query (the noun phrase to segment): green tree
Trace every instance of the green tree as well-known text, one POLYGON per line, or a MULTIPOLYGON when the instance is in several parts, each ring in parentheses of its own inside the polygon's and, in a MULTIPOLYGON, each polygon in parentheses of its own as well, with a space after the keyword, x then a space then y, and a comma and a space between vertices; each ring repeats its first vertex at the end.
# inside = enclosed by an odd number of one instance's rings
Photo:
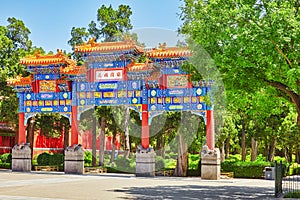
POLYGON ((261 87, 268 85, 275 88, 281 96, 292 103, 296 108, 298 115, 297 122, 300 127, 300 79, 299 62, 300 58, 299 49, 300 30, 299 9, 300 5, 298 1, 265 0, 261 1, 244 1, 230 0, 226 1, 216 0, 202 1, 204 0, 185 0, 182 9, 181 17, 183 24, 181 28, 181 32, 188 35, 197 43, 201 45, 211 55, 222 74, 225 81, 226 89, 231 88, 239 88, 249 92, 256 90, 261 87))
POLYGON ((14 124, 18 124, 18 119, 17 115, 18 111, 18 100, 14 91, 13 93, 12 87, 7 86, 6 80, 20 74, 27 75, 28 73, 24 71, 24 67, 20 65, 19 59, 27 55, 32 49, 32 43, 29 39, 30 32, 29 30, 22 21, 15 18, 8 18, 8 26, 0 26, 0 88, 1 86, 0 95, 0 121, 9 122, 14 124))
POLYGON ((76 45, 80 45, 87 41, 89 36, 89 32, 85 29, 87 28, 78 28, 72 27, 71 32, 71 38, 68 42, 69 45, 72 46, 73 53, 72 54, 77 61, 82 63, 83 62, 82 55, 78 54, 79 53, 74 52, 74 48, 76 45))
POLYGON ((103 5, 98 9, 97 14, 97 18, 98 26, 97 28, 97 23, 93 21, 89 24, 89 29, 88 29, 91 35, 96 38, 96 40, 100 39, 104 39, 106 41, 114 41, 114 36, 118 34, 123 34, 129 31, 132 27, 130 20, 130 17, 132 14, 131 8, 127 5, 119 5, 118 9, 114 10, 112 6, 107 7, 103 5))

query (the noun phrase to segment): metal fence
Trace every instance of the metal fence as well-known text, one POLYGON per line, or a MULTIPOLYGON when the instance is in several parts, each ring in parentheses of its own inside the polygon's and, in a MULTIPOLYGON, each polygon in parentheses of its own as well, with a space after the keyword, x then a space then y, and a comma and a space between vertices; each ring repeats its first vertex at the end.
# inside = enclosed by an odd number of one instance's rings
POLYGON ((293 192, 300 192, 300 175, 285 176, 286 172, 286 166, 282 164, 282 162, 279 163, 275 162, 275 196, 277 197, 281 197, 288 193, 293 192))

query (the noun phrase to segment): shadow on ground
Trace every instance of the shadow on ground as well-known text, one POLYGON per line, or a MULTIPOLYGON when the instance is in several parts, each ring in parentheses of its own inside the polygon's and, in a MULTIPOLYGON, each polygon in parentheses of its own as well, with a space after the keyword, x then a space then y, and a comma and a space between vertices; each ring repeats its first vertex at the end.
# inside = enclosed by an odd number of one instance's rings
POLYGON ((168 186, 146 187, 135 187, 125 188, 121 190, 114 190, 114 192, 118 192, 126 194, 132 196, 129 198, 123 197, 120 199, 164 199, 162 200, 173 199, 195 200, 202 199, 262 199, 260 200, 269 199, 275 199, 274 194, 274 190, 271 188, 267 188, 241 187, 228 186, 218 187, 202 186, 194 185, 190 185, 186 186, 168 186))

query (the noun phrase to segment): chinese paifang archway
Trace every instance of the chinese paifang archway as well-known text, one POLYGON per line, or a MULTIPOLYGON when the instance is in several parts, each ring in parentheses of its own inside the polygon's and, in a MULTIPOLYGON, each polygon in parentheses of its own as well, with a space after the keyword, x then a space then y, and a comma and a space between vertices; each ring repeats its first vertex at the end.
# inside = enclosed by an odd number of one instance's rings
POLYGON ((145 49, 140 47, 130 40, 118 42, 110 42, 96 43, 92 39, 88 43, 75 47, 75 53, 81 53, 85 61, 84 66, 77 66, 75 61, 69 58, 60 51, 55 55, 41 55, 37 53, 20 61, 32 75, 25 77, 18 76, 14 79, 9 79, 8 84, 13 85, 19 99, 19 130, 17 139, 18 143, 25 143, 25 132, 27 120, 38 113, 59 113, 69 119, 71 126, 71 145, 78 144, 78 120, 84 111, 95 106, 113 106, 124 105, 138 112, 142 121, 141 146, 145 149, 149 149, 149 128, 152 118, 166 111, 190 111, 195 114, 203 117, 206 124, 206 140, 208 149, 214 150, 214 121, 212 108, 205 104, 204 99, 211 87, 210 83, 200 82, 193 84, 189 81, 189 75, 179 67, 191 56, 190 50, 186 48, 160 46, 159 48, 145 49), (140 55, 146 57, 146 63, 136 63, 140 55))

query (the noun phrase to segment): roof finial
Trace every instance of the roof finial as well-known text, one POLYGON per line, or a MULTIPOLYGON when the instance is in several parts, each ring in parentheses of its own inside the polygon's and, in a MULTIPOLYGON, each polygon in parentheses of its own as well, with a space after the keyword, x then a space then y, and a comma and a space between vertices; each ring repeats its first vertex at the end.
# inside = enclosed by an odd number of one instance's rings
POLYGON ((163 50, 165 49, 167 45, 165 41, 164 43, 160 44, 162 43, 159 43, 159 48, 163 50))
POLYGON ((87 44, 91 44, 91 45, 96 43, 96 39, 97 38, 93 37, 89 39, 87 43, 87 44))

